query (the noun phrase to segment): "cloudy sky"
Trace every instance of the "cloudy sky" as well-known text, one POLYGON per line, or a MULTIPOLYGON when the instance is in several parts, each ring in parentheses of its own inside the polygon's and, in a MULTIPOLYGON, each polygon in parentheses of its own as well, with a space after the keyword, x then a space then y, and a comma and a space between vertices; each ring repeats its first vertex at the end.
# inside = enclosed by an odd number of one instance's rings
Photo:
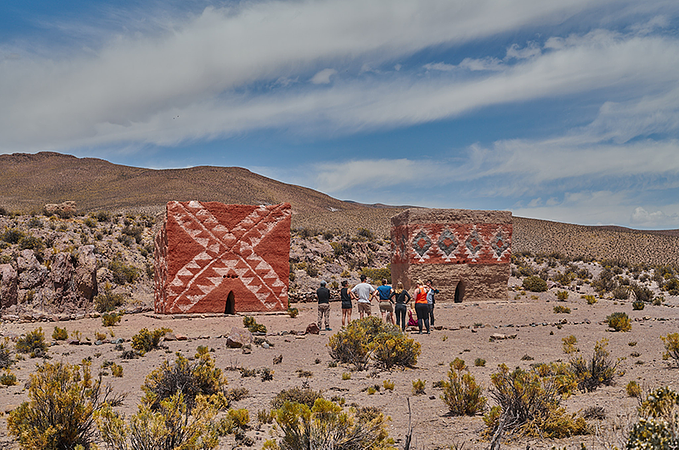
POLYGON ((364 202, 437 207, 511 210, 515 215, 582 224, 615 224, 637 228, 679 228, 679 3, 675 0, 557 0, 388 0, 254 1, 9 0, 0 2, 0 153, 54 151, 139 167, 177 168, 201 165, 240 166, 278 180, 310 187, 340 199, 364 202))

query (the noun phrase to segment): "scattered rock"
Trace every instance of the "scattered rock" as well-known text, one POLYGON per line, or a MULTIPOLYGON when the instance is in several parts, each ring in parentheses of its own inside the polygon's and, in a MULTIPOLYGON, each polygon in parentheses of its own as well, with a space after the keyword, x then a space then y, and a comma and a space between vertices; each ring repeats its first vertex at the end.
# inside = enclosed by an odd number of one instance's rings
POLYGON ((516 339, 517 335, 518 334, 508 335, 498 333, 495 333, 490 336, 489 341, 493 342, 497 340, 516 339))
POLYGON ((249 330, 242 328, 233 327, 227 338, 226 343, 227 348, 240 348, 249 345, 253 342, 253 335, 249 330))
POLYGON ((318 325, 315 323, 311 323, 306 327, 305 334, 314 334, 318 335, 320 331, 318 325))

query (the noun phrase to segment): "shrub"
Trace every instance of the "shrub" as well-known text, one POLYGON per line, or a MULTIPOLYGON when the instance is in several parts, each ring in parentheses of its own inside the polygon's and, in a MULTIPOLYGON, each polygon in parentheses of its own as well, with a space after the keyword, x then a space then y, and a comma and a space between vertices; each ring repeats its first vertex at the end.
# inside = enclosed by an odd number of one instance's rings
POLYGON ((214 421, 219 408, 219 400, 216 405, 213 399, 201 395, 196 400, 196 406, 191 410, 187 407, 182 392, 177 392, 171 397, 160 402, 159 409, 154 411, 142 402, 138 407, 138 412, 132 416, 128 424, 108 405, 97 412, 96 423, 103 441, 110 447, 117 450, 151 449, 158 450, 207 450, 217 447, 219 436, 225 435, 227 423, 214 421))
POLYGON ((123 377, 123 367, 120 365, 113 363, 111 366, 111 372, 112 376, 117 377, 123 377))
POLYGON ((409 367, 414 366, 421 351, 420 344, 409 338, 402 332, 400 328, 391 324, 385 324, 377 317, 368 317, 363 319, 352 321, 345 330, 340 331, 329 338, 328 346, 330 355, 335 361, 354 364, 358 370, 364 370, 372 356, 377 366, 389 369, 394 366, 409 367))
POLYGON ((592 305, 598 302, 594 295, 588 295, 590 294, 581 296, 582 299, 583 297, 586 301, 588 305, 592 305))
POLYGON ((666 336, 661 336, 661 340, 663 341, 665 349, 665 353, 663 355, 663 359, 668 360, 672 358, 677 365, 679 365, 679 333, 670 333, 666 336))
POLYGON ((250 332, 255 333, 266 333, 267 329, 265 325, 257 323, 255 318, 251 316, 245 316, 243 319, 243 324, 250 332))
POLYGON ((501 364, 496 373, 491 375, 491 395, 498 405, 492 408, 484 417, 484 421, 491 435, 497 431, 502 432, 501 426, 509 432, 524 435, 557 438, 590 433, 588 425, 582 417, 567 414, 564 408, 559 406, 561 397, 551 377, 540 377, 534 370, 528 371, 518 368, 511 372, 506 365, 501 364))
MULTIPOLYGON (((162 401, 167 400, 180 391, 183 395, 183 401, 190 411, 195 407, 197 395, 211 396, 223 393, 223 387, 227 384, 221 370, 217 368, 208 351, 196 355, 196 361, 192 362, 178 353, 174 362, 170 364, 166 359, 161 366, 150 373, 146 378, 142 389, 145 394, 142 400, 152 410, 156 411, 160 409, 162 401)), ((226 406, 226 398, 222 395, 224 406, 226 406)))
POLYGON ((15 375, 8 369, 4 369, 4 373, 0 374, 0 385, 7 386, 12 386, 17 384, 17 379, 15 375))
POLYGON ((615 312, 610 315, 606 317, 606 321, 609 327, 613 329, 617 332, 621 331, 626 332, 631 330, 631 322, 627 314, 623 312, 615 312))
POLYGON ((385 268, 376 269, 374 268, 365 268, 361 269, 361 275, 364 275, 371 280, 374 284, 381 284, 381 280, 384 279, 391 280, 391 273, 390 264, 385 268))
POLYGON ((167 333, 173 330, 162 327, 164 328, 156 329, 152 332, 151 332, 146 328, 141 329, 138 333, 132 336, 132 340, 131 347, 142 355, 151 350, 157 349, 161 338, 167 333))
POLYGON ((393 381, 389 380, 384 380, 383 382, 383 386, 385 390, 388 390, 393 391, 395 384, 393 381))
POLYGON ((121 256, 118 254, 115 258, 110 261, 108 268, 111 272, 114 280, 117 284, 124 285, 128 283, 133 283, 139 276, 139 269, 133 266, 127 264, 123 261, 121 256))
POLYGON ((645 305, 645 304, 643 301, 639 300, 634 300, 636 301, 632 302, 632 306, 633 310, 643 310, 645 305))
POLYGON ((620 300, 625 300, 629 298, 629 289, 625 286, 619 286, 615 288, 612 291, 613 298, 620 300))
POLYGON ((633 380, 626 385, 626 392, 629 397, 633 397, 640 398, 641 396, 641 389, 637 382, 633 380))
POLYGON ((601 385, 612 385, 619 359, 616 363, 610 359, 606 346, 609 344, 607 338, 600 341, 596 342, 592 356, 588 361, 582 355, 570 362, 572 373, 576 376, 578 388, 583 391, 590 392, 595 390, 601 385))
POLYGON ((416 380, 412 381, 412 391, 413 395, 421 395, 425 394, 425 388, 426 380, 422 380, 418 378, 418 380, 416 380))
POLYGON ((275 443, 267 444, 269 448, 278 448, 282 450, 291 450, 317 448, 352 449, 360 449, 373 450, 391 448, 393 441, 389 438, 386 428, 386 420, 382 413, 369 408, 354 408, 344 411, 341 406, 331 401, 319 398, 311 408, 304 404, 286 402, 283 406, 275 411, 275 420, 282 434, 278 447, 274 447, 275 443))
POLYGON ((390 369, 394 366, 407 367, 412 367, 417 363, 417 359, 421 352, 421 345, 413 339, 408 338, 399 327, 392 324, 385 324, 382 332, 377 335, 370 344, 370 350, 373 358, 378 366, 386 369, 390 369))
POLYGON ((236 402, 248 397, 249 393, 248 389, 240 387, 242 388, 235 388, 229 389, 227 393, 226 392, 226 397, 229 403, 236 402))
POLYGON ((30 381, 28 391, 29 401, 23 403, 9 414, 8 429, 24 449, 72 449, 80 446, 90 449, 94 439, 94 412, 105 404, 116 406, 122 402, 122 396, 111 396, 111 388, 102 386, 101 377, 93 379, 90 369, 91 363, 83 359, 81 366, 62 363, 39 365, 35 373, 30 375, 30 381))
POLYGON ((474 364, 478 367, 485 367, 486 361, 485 359, 480 358, 476 358, 474 364))
POLYGON ((260 373, 260 377, 262 381, 269 381, 273 380, 274 375, 274 371, 269 368, 264 367, 266 368, 262 368, 260 373))
POLYGON ((575 353, 575 352, 579 351, 575 345, 577 341, 576 337, 572 335, 569 336, 564 338, 562 338, 563 344, 563 352, 567 354, 575 353))
POLYGON ((567 291, 557 291, 556 294, 556 298, 561 301, 563 301, 567 300, 569 296, 569 292, 567 291))
POLYGON ((56 326, 55 325, 52 335, 52 339, 57 340, 64 340, 68 339, 68 334, 66 328, 60 328, 56 326))
POLYGON ((110 283, 106 283, 104 287, 104 292, 99 294, 94 298, 95 308, 97 312, 103 313, 111 311, 124 304, 126 296, 122 294, 113 294, 110 283))
POLYGON ((522 285, 526 290, 533 292, 542 292, 547 291, 547 285, 546 281, 541 278, 537 276, 530 276, 525 278, 524 279, 522 285))
POLYGON ((110 327, 114 326, 121 321, 121 318, 123 314, 109 313, 104 313, 102 316, 102 325, 105 327, 110 327))
POLYGON ((553 308, 554 313, 563 313, 570 314, 571 310, 570 308, 560 305, 558 305, 553 308))
POLYGON ((0 369, 7 369, 12 365, 13 361, 11 357, 9 345, 9 338, 5 338, 0 344, 0 369))
POLYGON ((639 285, 635 283, 636 284, 632 284, 631 288, 637 301, 646 302, 651 302, 653 298, 653 292, 647 287, 639 285))
POLYGON ((320 391, 315 391, 311 389, 295 387, 295 388, 280 391, 271 402, 272 408, 277 409, 281 408, 286 403, 294 403, 303 404, 312 408, 316 400, 323 397, 322 392, 320 391))
POLYGON ((351 379, 351 374, 347 372, 343 372, 342 375, 342 380, 346 381, 351 379))
POLYGON ((638 422, 632 427, 627 444, 627 449, 644 449, 648 448, 659 449, 674 449, 679 448, 679 394, 666 387, 656 389, 645 398, 638 409, 640 418, 638 422))
POLYGON ((34 330, 19 338, 16 343, 15 348, 18 353, 30 354, 31 358, 46 356, 49 347, 45 341, 45 337, 41 327, 34 330))
POLYGON ((298 308, 295 307, 291 308, 289 307, 287 311, 289 317, 294 318, 299 314, 299 312, 298 308))
POLYGON ((665 300, 663 296, 658 296, 653 299, 652 304, 654 306, 661 306, 665 300))
POLYGON ((10 244, 18 244, 19 242, 25 235, 24 233, 17 229, 13 228, 14 229, 6 229, 4 233, 0 236, 0 240, 4 241, 10 244))
POLYGON ((448 407, 451 414, 456 415, 467 415, 472 416, 484 410, 487 399, 481 395, 483 389, 476 382, 475 378, 470 374, 463 360, 456 358, 450 365, 448 373, 448 381, 443 381, 443 393, 441 397, 448 407))

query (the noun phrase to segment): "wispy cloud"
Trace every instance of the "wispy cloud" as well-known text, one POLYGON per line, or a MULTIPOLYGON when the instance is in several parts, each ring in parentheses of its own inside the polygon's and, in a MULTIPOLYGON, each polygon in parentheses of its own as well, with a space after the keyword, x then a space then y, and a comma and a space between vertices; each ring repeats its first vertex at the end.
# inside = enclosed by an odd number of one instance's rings
MULTIPOLYGON (((0 97, 4 102, 0 115, 0 150, 31 150, 105 144, 135 140, 164 144, 231 134, 266 127, 308 123, 307 115, 320 115, 335 128, 395 125, 433 120, 491 104, 535 98, 601 87, 611 74, 646 81, 652 75, 633 73, 630 66, 635 56, 642 56, 635 67, 646 67, 658 77, 672 69, 676 74, 676 43, 650 38, 638 40, 610 37, 605 43, 583 36, 581 45, 562 41, 564 49, 545 55, 529 64, 510 67, 495 76, 464 83, 438 79, 424 84, 402 69, 397 78, 351 80, 321 92, 278 90, 253 96, 244 86, 301 76, 322 81, 330 80, 327 61, 333 60, 350 65, 390 63, 433 45, 455 45, 527 26, 557 23, 593 7, 586 0, 573 0, 556 3, 534 0, 465 2, 454 4, 442 0, 373 2, 328 0, 319 2, 247 2, 231 8, 208 8, 198 15, 189 15, 183 20, 168 17, 169 27, 153 26, 153 33, 110 36, 98 49, 60 59, 41 57, 24 48, 19 59, 0 64, 0 97), (270 113, 234 127, 228 115, 247 115, 251 102, 270 113), (177 111, 213 117, 207 124, 184 121, 181 126, 167 122, 177 111), (621 56, 622 51, 633 51, 636 43, 638 55, 621 56), (289 107, 293 115, 281 113, 289 107)), ((470 67, 492 67, 492 59, 481 59, 470 67)))

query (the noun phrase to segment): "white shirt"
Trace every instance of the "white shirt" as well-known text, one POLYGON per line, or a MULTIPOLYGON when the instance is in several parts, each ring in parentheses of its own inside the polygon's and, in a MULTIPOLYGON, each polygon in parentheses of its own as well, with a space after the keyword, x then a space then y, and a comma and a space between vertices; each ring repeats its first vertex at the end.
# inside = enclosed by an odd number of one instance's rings
POLYGON ((373 286, 367 283, 363 282, 356 285, 351 291, 358 296, 358 302, 363 303, 370 303, 370 295, 376 290, 373 286))

